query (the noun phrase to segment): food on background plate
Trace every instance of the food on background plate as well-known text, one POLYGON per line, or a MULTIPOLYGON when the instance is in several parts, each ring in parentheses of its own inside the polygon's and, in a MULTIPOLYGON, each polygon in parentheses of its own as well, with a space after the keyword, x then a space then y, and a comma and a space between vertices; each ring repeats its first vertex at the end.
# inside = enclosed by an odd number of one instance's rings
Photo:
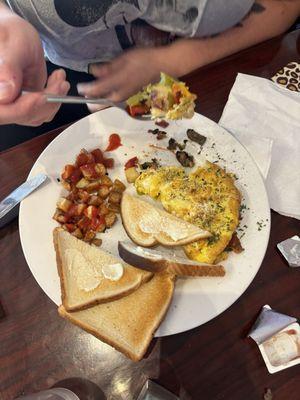
MULTIPOLYGON (((58 199, 56 211, 53 217, 65 229, 73 235, 87 242, 99 245, 101 244, 101 239, 97 238, 97 234, 113 226, 117 219, 116 214, 119 212, 122 193, 125 189, 125 185, 121 181, 117 179, 113 182, 108 175, 107 169, 113 166, 113 158, 106 158, 101 150, 98 148, 88 152, 84 149, 77 155, 75 163, 66 165, 61 175, 61 184, 69 192, 66 196, 58 199)), ((110 140, 109 146, 113 143, 110 140)))
POLYGON ((218 165, 206 161, 205 165, 188 174, 182 167, 163 167, 155 170, 149 169, 141 173, 134 183, 138 194, 144 194, 160 201, 165 210, 186 221, 194 224, 203 230, 207 230, 213 235, 206 239, 199 240, 184 246, 185 252, 190 259, 210 264, 218 262, 227 257, 226 249, 239 223, 239 213, 241 198, 239 191, 235 186, 233 177, 218 165))
POLYGON ((129 241, 120 241, 118 245, 119 254, 122 259, 132 265, 156 273, 161 272, 165 272, 179 276, 199 276, 222 277, 225 275, 225 270, 222 265, 218 265, 202 263, 197 263, 186 258, 164 252, 163 251, 140 247, 129 241))
POLYGON ((210 233, 167 212, 158 208, 151 204, 125 192, 124 191, 121 202, 121 214, 123 226, 131 240, 137 244, 144 247, 150 247, 156 244, 161 244, 165 246, 181 246, 185 244, 193 242, 200 239, 210 237, 210 233))
POLYGON ((57 266, 60 279, 61 287, 62 304, 67 311, 72 311, 85 309, 97 304, 111 301, 128 295, 135 290, 141 285, 152 278, 153 274, 136 268, 130 265, 120 262, 120 260, 94 246, 84 242, 78 239, 62 228, 56 228, 53 232, 53 238, 56 254, 57 266))
POLYGON ((121 352, 134 361, 138 361, 142 359, 150 343, 155 332, 164 318, 168 309, 173 295, 174 287, 174 276, 164 273, 158 273, 148 282, 143 284, 139 288, 129 295, 108 303, 104 303, 81 311, 67 312, 63 306, 58 307, 59 314, 116 349, 121 352))
POLYGON ((147 85, 143 90, 132 96, 127 101, 128 111, 131 116, 145 115, 150 113, 153 119, 160 118, 164 118, 173 120, 185 118, 191 118, 194 114, 196 95, 191 93, 185 83, 177 80, 164 73, 161 73, 160 81, 157 83, 147 85))

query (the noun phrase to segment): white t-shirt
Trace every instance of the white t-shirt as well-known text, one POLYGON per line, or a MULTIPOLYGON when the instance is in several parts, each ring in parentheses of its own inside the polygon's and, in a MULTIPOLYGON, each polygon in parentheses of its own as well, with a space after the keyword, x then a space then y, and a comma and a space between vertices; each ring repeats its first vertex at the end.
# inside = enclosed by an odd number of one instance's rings
MULTIPOLYGON (((42 39, 46 56, 55 64, 79 71, 87 71, 89 63, 108 61, 130 47, 144 45, 147 37, 156 37, 164 44, 171 40, 175 36, 191 37, 196 36, 201 37, 218 33, 238 23, 249 11, 255 0, 120 0, 7 0, 8 5, 18 14, 30 22, 38 31, 42 39), (155 28, 151 32, 152 26, 166 33, 155 35, 155 28), (148 36, 143 33, 148 31, 148 36)), ((149 45, 154 44, 147 40, 149 45)))

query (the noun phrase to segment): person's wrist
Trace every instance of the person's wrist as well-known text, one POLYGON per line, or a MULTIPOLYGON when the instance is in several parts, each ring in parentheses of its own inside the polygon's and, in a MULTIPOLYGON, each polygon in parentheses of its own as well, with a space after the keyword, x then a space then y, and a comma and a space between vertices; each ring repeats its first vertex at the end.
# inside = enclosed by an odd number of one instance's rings
POLYGON ((164 72, 174 77, 178 77, 184 74, 182 66, 182 62, 181 58, 178 53, 174 47, 174 43, 156 48, 156 57, 157 63, 160 67, 160 71, 164 72))

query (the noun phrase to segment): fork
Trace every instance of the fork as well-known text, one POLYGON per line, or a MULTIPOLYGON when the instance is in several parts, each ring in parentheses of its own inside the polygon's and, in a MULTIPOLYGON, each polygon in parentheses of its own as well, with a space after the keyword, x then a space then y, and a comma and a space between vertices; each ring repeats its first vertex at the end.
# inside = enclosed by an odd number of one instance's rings
MULTIPOLYGON (((114 102, 108 99, 104 98, 88 98, 81 96, 67 96, 69 95, 62 96, 58 96, 50 94, 46 94, 47 102, 52 103, 57 103, 80 104, 97 104, 102 105, 108 107, 112 107, 112 106, 116 107, 125 111, 126 109, 126 101, 120 102, 114 102)), ((142 120, 144 121, 151 120, 151 114, 146 114, 138 116, 132 117, 137 120, 142 120)))

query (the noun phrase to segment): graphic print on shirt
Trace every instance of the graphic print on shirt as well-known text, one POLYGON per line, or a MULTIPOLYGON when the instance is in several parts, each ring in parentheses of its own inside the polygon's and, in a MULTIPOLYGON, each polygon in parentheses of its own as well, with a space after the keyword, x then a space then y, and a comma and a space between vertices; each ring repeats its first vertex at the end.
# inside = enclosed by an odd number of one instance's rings
POLYGON ((101 18, 103 18, 106 25, 106 14, 112 7, 118 3, 124 3, 129 4, 140 10, 139 4, 139 0, 70 0, 54 0, 55 9, 60 18, 65 22, 70 25, 76 27, 83 27, 91 25, 97 22, 101 18))

